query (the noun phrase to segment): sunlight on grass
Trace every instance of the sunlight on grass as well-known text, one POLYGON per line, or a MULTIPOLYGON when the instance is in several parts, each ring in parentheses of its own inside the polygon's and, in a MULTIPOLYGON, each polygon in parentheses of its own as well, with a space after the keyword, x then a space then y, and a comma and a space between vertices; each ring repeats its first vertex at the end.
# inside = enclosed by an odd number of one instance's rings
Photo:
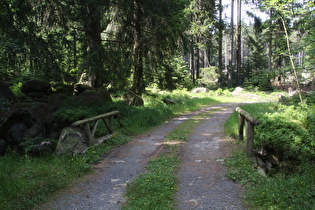
MULTIPOLYGON (((54 114, 55 123, 60 124, 68 124, 75 121, 114 110, 119 110, 125 127, 121 128, 115 124, 113 129, 117 132, 113 137, 97 147, 91 147, 85 155, 80 155, 76 157, 60 157, 52 155, 37 157, 23 156, 10 152, 4 157, 0 157, 0 209, 30 209, 48 199, 52 193, 68 186, 74 180, 91 172, 92 164, 102 160, 102 156, 110 151, 114 148, 129 141, 132 136, 146 132, 154 127, 159 125, 177 115, 197 110, 206 107, 222 103, 240 102, 244 99, 229 96, 213 96, 209 93, 203 94, 192 94, 188 91, 179 90, 171 92, 164 91, 154 96, 144 96, 145 107, 131 107, 121 100, 115 99, 113 103, 108 103, 103 106, 82 106, 78 107, 75 103, 66 103, 58 110, 54 114), (163 97, 177 100, 176 104, 166 104, 162 101, 163 97)), ((165 143, 165 147, 178 147, 180 142, 188 140, 194 127, 204 119, 209 112, 186 121, 172 132, 165 143)), ((96 132, 97 135, 107 135, 104 126, 100 126, 96 132)), ((170 157, 171 159, 176 158, 176 149, 175 151, 175 157, 170 157)))
POLYGON ((183 141, 187 141, 193 130, 198 125, 210 115, 219 109, 214 109, 194 116, 189 119, 187 119, 179 125, 165 138, 167 139, 164 143, 165 147, 165 151, 159 155, 159 157, 150 161, 147 172, 140 176, 127 187, 127 205, 122 208, 124 209, 171 209, 175 209, 175 195, 177 188, 177 182, 176 171, 180 165, 179 154, 179 148, 183 141))
MULTIPOLYGON (((252 159, 249 159, 246 155, 244 142, 240 143, 238 148, 226 162, 228 169, 228 177, 246 186, 245 200, 251 209, 314 209, 315 203, 315 190, 314 144, 314 130, 315 114, 313 106, 302 104, 294 106, 285 106, 275 103, 266 103, 262 104, 252 104, 241 107, 260 120, 260 125, 256 127, 255 140, 255 146, 267 145, 277 152, 277 154, 282 154, 281 159, 282 162, 280 167, 267 176, 263 176, 258 173, 258 167, 253 164, 252 159)), ((236 113, 233 113, 225 125, 225 129, 228 134, 234 137, 237 136, 238 122, 236 113)))

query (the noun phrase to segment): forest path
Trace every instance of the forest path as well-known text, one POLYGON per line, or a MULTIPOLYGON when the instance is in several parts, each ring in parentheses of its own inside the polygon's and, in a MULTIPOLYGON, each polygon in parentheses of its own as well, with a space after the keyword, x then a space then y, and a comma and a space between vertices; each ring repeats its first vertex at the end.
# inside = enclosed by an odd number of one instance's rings
POLYGON ((187 142, 183 146, 181 156, 182 160, 182 164, 178 173, 179 179, 179 190, 177 195, 178 209, 243 209, 241 204, 240 197, 242 193, 241 187, 230 181, 225 176, 226 170, 222 162, 230 153, 228 141, 224 136, 224 132, 223 125, 233 111, 239 104, 231 103, 212 106, 196 111, 181 115, 173 119, 145 134, 134 137, 132 141, 115 149, 100 163, 94 166, 94 173, 84 178, 82 182, 56 195, 50 202, 38 207, 38 209, 56 209, 60 210, 81 209, 87 209, 92 210, 96 209, 113 210, 120 209, 125 200, 124 195, 127 183, 131 182, 139 175, 144 172, 148 161, 156 156, 162 150, 165 137, 180 124, 194 116, 203 112, 215 109, 221 109, 210 116, 197 127, 187 142))
POLYGON ((226 168, 223 163, 225 159, 230 155, 232 146, 231 139, 226 138, 223 131, 224 125, 225 122, 236 107, 235 104, 228 104, 226 105, 218 105, 219 110, 207 117, 194 131, 187 142, 183 146, 181 152, 181 167, 178 173, 179 181, 179 189, 177 195, 177 208, 181 210, 202 209, 225 210, 245 209, 241 202, 242 190, 241 186, 227 179, 226 174, 226 168))

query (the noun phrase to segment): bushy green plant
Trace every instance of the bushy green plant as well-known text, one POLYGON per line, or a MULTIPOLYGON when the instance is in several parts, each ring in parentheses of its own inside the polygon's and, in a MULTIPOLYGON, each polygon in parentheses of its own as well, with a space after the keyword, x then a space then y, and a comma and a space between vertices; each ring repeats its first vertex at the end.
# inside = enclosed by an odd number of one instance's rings
POLYGON ((21 92, 22 82, 17 82, 19 83, 14 83, 10 88, 13 94, 18 98, 23 98, 26 96, 21 92))
POLYGON ((254 184, 261 178, 253 164, 250 159, 248 159, 245 151, 244 150, 244 144, 239 144, 237 150, 234 151, 231 157, 226 159, 225 161, 225 165, 229 167, 229 169, 227 173, 227 175, 230 179, 238 182, 243 185, 246 184, 254 184))
POLYGON ((63 124, 68 124, 68 125, 76 121, 84 119, 88 117, 92 117, 92 116, 96 115, 96 113, 94 109, 90 107, 74 107, 72 108, 62 108, 58 110, 53 114, 54 116, 54 122, 65 125, 63 124))
POLYGON ((262 178, 254 185, 249 185, 246 195, 246 200, 254 210, 255 209, 313 209, 315 205, 315 190, 314 192, 315 182, 314 184, 315 177, 314 173, 315 167, 311 164, 305 163, 300 168, 299 172, 293 172, 289 175, 279 174, 277 176, 271 177, 262 178))
POLYGON ((220 76, 217 72, 219 72, 218 68, 214 66, 212 66, 205 68, 201 68, 201 78, 197 80, 199 84, 208 88, 211 88, 216 87, 220 76))
MULTIPOLYGON (((311 107, 306 107, 300 106, 296 107, 292 106, 281 106, 279 112, 273 113, 267 113, 259 115, 260 123, 257 127, 257 133, 255 141, 255 147, 259 147, 266 146, 282 156, 285 159, 301 159, 315 157, 315 136, 313 135, 313 131, 308 129, 309 127, 308 122, 306 122, 307 116, 311 116, 313 115, 308 114, 315 108, 311 107)), ((313 118, 311 117, 308 119, 310 120, 313 118)))
POLYGON ((216 90, 210 90, 208 94, 208 95, 213 96, 232 96, 232 94, 229 89, 225 89, 219 88, 216 90))
POLYGON ((21 156, 12 152, 3 157, 0 158, 0 178, 1 182, 0 193, 0 209, 32 209, 35 203, 45 202, 45 196, 49 195, 53 192, 66 186, 71 179, 81 176, 91 171, 91 165, 89 165, 80 157, 72 158, 68 159, 68 157, 57 157, 50 155, 42 157, 33 158, 28 156, 21 156))
MULTIPOLYGON (((238 150, 225 162, 228 167, 228 176, 232 179, 246 185, 246 190, 245 199, 248 205, 252 209, 312 209, 315 204, 315 198, 314 189, 315 185, 314 164, 314 144, 315 138, 314 133, 315 111, 314 106, 303 105, 295 106, 286 106, 275 104, 252 104, 241 107, 260 120, 260 124, 255 131, 255 147, 267 146, 273 149, 277 153, 282 153, 285 158, 295 158, 294 164, 289 164, 290 170, 284 170, 267 177, 259 175, 251 163, 250 159, 248 159, 244 150, 238 150)), ((237 115, 235 112, 226 123, 225 127, 230 134, 237 135, 237 115)))

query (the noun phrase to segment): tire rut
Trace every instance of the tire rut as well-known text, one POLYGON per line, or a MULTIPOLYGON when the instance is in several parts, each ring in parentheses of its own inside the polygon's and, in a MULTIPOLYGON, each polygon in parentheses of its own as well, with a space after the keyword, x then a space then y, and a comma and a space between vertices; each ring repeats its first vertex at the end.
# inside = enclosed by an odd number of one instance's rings
POLYGON ((229 156, 231 147, 230 142, 225 136, 223 131, 224 123, 236 107, 232 105, 228 105, 212 114, 199 125, 182 148, 181 153, 181 166, 178 173, 179 181, 179 189, 177 195, 177 207, 181 210, 199 209, 220 210, 226 210, 245 209, 241 202, 241 196, 243 192, 242 187, 231 181, 226 178, 226 168, 223 164, 225 158, 229 156))
MULTIPOLYGON (((173 119, 145 134, 134 137, 130 142, 115 149, 100 163, 94 166, 94 173, 85 177, 82 182, 74 186, 59 193, 51 199, 51 201, 35 209, 56 209, 60 210, 81 209, 87 209, 92 210, 96 209, 113 210, 120 209, 125 201, 124 195, 127 184, 135 179, 136 177, 145 172, 145 168, 149 160, 157 156, 159 152, 163 151, 162 146, 167 135, 180 124, 194 116, 203 112, 227 106, 229 111, 236 107, 236 104, 220 104, 218 105, 209 107, 196 111, 181 115, 173 119)), ((202 201, 209 198, 207 189, 211 188, 213 183, 207 182, 209 186, 202 191, 195 190, 191 191, 185 188, 186 184, 188 188, 197 187, 196 183, 200 182, 200 186, 204 185, 200 175, 195 176, 191 171, 197 168, 191 168, 185 177, 185 171, 189 166, 206 164, 210 161, 216 161, 213 157, 201 158, 191 155, 197 152, 190 149, 194 147, 194 141, 197 140, 200 146, 206 140, 202 140, 199 134, 204 132, 204 126, 199 126, 186 144, 183 147, 182 159, 183 159, 182 167, 179 172, 180 188, 178 194, 178 209, 192 209, 191 207, 199 209, 221 209, 211 207, 212 203, 209 201, 202 201), (196 196, 190 196, 192 192, 196 196), (199 137, 195 138, 196 134, 199 137)), ((224 196, 217 200, 224 203, 226 196, 235 195, 235 207, 240 206, 239 195, 241 191, 234 192, 225 195, 223 191, 224 196)), ((226 185, 225 170, 220 168, 216 173, 220 178, 214 179, 216 184, 219 181, 226 185)), ((212 141, 214 143, 207 143, 207 147, 212 147, 220 150, 221 144, 219 140, 212 141)), ((216 120, 213 125, 220 122, 220 125, 215 130, 222 135, 222 121, 216 120)), ((207 174, 208 172, 203 170, 209 166, 200 167, 200 173, 207 174)), ((221 151, 227 155, 229 150, 225 148, 221 151)), ((238 187, 231 182, 228 186, 234 188, 238 187)), ((233 207, 225 204, 221 207, 233 207)), ((215 119, 210 117, 209 121, 215 119)), ((203 136, 207 138, 208 133, 203 136)), ((220 208, 224 210, 230 208, 220 208)), ((220 162, 214 162, 221 165, 220 162)), ((231 189, 227 187, 223 189, 231 189)))

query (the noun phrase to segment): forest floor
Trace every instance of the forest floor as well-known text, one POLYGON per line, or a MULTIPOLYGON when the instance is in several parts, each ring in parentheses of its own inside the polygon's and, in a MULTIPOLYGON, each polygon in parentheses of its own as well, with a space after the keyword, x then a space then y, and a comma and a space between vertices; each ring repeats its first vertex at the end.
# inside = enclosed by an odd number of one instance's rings
POLYGON ((38 207, 37 209, 103 209, 110 210, 121 209, 126 200, 125 195, 126 186, 141 174, 145 172, 147 164, 149 160, 156 157, 161 152, 166 141, 166 136, 181 123, 196 115, 209 110, 217 110, 208 116, 194 131, 187 142, 183 143, 181 147, 181 166, 178 171, 179 187, 176 196, 177 208, 182 210, 187 209, 246 209, 242 204, 241 199, 243 192, 242 187, 226 178, 226 168, 224 165, 224 159, 230 155, 234 142, 224 135, 224 123, 233 111, 240 104, 232 103, 229 104, 221 104, 209 107, 193 112, 181 115, 171 120, 147 133, 134 137, 133 140, 126 144, 117 148, 107 155, 102 162, 94 166, 94 172, 81 180, 70 188, 60 192, 47 203, 38 207))

